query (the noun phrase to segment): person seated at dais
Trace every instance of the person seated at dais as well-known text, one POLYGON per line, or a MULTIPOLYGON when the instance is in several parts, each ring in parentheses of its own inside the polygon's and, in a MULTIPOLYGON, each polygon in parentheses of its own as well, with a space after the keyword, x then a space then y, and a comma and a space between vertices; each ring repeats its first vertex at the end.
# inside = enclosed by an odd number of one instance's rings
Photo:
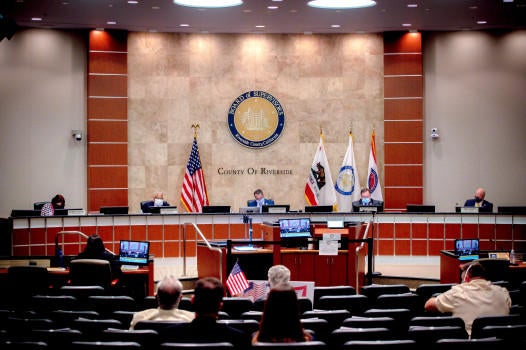
POLYGON ((470 199, 467 199, 464 204, 464 207, 477 207, 479 208, 479 212, 489 212, 489 213, 493 212, 493 203, 489 202, 490 201, 485 200, 486 191, 482 188, 477 188, 474 195, 474 198, 470 199))
POLYGON ((371 198, 371 193, 369 189, 367 188, 362 188, 360 194, 361 192, 361 196, 360 200, 355 201, 352 203, 353 207, 368 206, 378 206, 383 205, 382 201, 375 200, 371 198))
POLYGON ((252 207, 258 207, 260 208, 265 205, 273 205, 275 204, 273 200, 265 198, 264 193, 261 189, 256 189, 253 194, 255 199, 247 201, 247 206, 252 207))
POLYGON ((60 194, 56 194, 52 199, 51 202, 45 203, 44 204, 41 209, 41 216, 53 216, 55 212, 55 209, 64 209, 65 205, 65 200, 64 196, 60 194))
POLYGON ((143 213, 147 213, 150 212, 149 209, 150 207, 154 207, 171 206, 168 202, 164 200, 164 196, 163 192, 159 191, 154 194, 152 201, 146 201, 141 203, 141 209, 143 213))

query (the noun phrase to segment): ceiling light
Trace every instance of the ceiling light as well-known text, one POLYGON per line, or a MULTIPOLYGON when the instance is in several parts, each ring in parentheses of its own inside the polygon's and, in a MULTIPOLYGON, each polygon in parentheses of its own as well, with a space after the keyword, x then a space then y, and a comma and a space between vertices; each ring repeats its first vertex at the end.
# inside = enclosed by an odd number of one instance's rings
POLYGON ((477 24, 487 24, 487 21, 483 20, 479 20, 478 22, 477 20, 477 24))
POLYGON ((265 25, 255 25, 256 28, 265 28, 265 25))
POLYGON ((242 0, 173 0, 174 3, 178 5, 192 7, 201 7, 216 8, 236 6, 244 4, 242 0))
POLYGON ((409 23, 403 23, 402 26, 405 27, 411 27, 411 24, 409 23))
POLYGON ((107 21, 108 26, 109 25, 114 25, 118 23, 115 21, 107 21))
POLYGON ((334 24, 330 26, 332 27, 330 28, 339 28, 342 26, 338 24, 334 24))
POLYGON ((418 4, 407 4, 407 7, 410 8, 417 8, 418 6, 418 4))
POLYGON ((42 21, 42 18, 40 17, 32 17, 31 20, 34 21, 42 21))
POLYGON ((280 7, 276 6, 268 6, 267 8, 270 10, 278 9, 280 7))
POLYGON ((334 9, 340 9, 359 8, 368 7, 376 5, 376 1, 370 0, 314 0, 307 2, 308 6, 319 8, 334 9))

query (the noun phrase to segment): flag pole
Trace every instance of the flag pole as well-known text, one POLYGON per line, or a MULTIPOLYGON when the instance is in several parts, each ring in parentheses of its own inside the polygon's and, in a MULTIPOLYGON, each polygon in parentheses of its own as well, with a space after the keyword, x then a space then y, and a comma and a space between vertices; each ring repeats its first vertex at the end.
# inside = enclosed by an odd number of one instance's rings
POLYGON ((195 139, 197 139, 198 131, 198 130, 200 127, 199 123, 197 122, 196 122, 192 124, 191 127, 193 130, 193 134, 195 139))

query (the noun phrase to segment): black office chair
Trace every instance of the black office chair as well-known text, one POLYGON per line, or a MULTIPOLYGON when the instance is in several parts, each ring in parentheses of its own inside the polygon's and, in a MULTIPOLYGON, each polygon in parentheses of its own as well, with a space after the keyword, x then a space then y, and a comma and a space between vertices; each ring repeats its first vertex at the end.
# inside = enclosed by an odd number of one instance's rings
POLYGON ((471 333, 471 339, 479 338, 483 338, 482 329, 487 326, 494 326, 511 325, 524 324, 525 322, 521 315, 515 314, 511 315, 497 316, 482 316, 475 318, 472 324, 471 333))
POLYGON ((74 341, 72 344, 72 348, 76 350, 125 350, 130 348, 133 349, 143 349, 139 343, 135 342, 113 341, 109 342, 93 341, 74 341))
POLYGON ((125 329, 129 327, 129 325, 123 325, 120 321, 113 319, 89 319, 79 318, 72 321, 72 328, 80 330, 82 333, 82 341, 94 341, 99 340, 103 331, 109 328, 125 329))
POLYGON ((383 294, 378 296, 374 305, 375 308, 383 309, 387 309, 406 308, 410 310, 411 316, 415 316, 420 315, 424 313, 424 308, 421 303, 421 299, 417 294, 409 293, 405 293, 401 294, 383 294))
POLYGON ((358 328, 342 327, 335 330, 330 333, 329 338, 328 344, 330 349, 333 350, 341 349, 344 343, 354 340, 368 340, 372 339, 381 340, 390 340, 394 339, 394 335, 392 331, 387 328, 380 327, 372 328, 358 328))
POLYGON ((91 286, 96 285, 103 287, 107 293, 111 293, 112 283, 112 274, 110 262, 106 260, 98 259, 75 259, 70 262, 70 281, 71 285, 91 286))
POLYGON ((436 327, 445 326, 457 326, 465 329, 465 324, 462 318, 450 315, 446 316, 418 316, 414 317, 409 320, 409 326, 432 326, 436 327))
POLYGON ((160 340, 159 335, 156 331, 150 329, 136 330, 122 329, 108 328, 102 332, 100 341, 108 341, 136 342, 139 343, 143 349, 158 349, 160 344, 160 340))
POLYGON ((373 284, 369 285, 365 285, 360 288, 360 294, 365 295, 369 298, 369 301, 373 306, 376 300, 379 295, 390 294, 402 294, 411 292, 408 286, 404 284, 380 285, 382 284, 373 284))
POLYGON ((314 339, 321 341, 326 342, 331 331, 329 327, 329 323, 326 319, 320 318, 304 318, 299 320, 300 321, 304 329, 312 331, 314 334, 314 339))
POLYGON ((160 334, 167 327, 173 326, 174 324, 181 323, 180 321, 167 321, 145 320, 141 320, 136 323, 134 327, 135 330, 148 329, 154 330, 160 334))
POLYGON ((501 349, 505 342, 504 340, 492 337, 491 338, 471 339, 467 338, 457 339, 439 339, 434 343, 433 349, 438 350, 490 350, 501 349))
POLYGON ((9 350, 11 349, 16 350, 45 350, 49 348, 47 343, 44 342, 16 340, 9 340, 2 343, 0 343, 2 349, 9 350))
POLYGON ((351 286, 345 285, 341 285, 337 286, 314 286, 314 308, 318 308, 317 301, 323 296, 336 295, 340 296, 345 295, 353 295, 357 294, 355 288, 351 286))
POLYGON ((260 350, 298 350, 303 349, 329 350, 327 344, 321 341, 310 341, 308 342, 286 343, 257 342, 251 346, 260 350))
POLYGON ((49 201, 42 201, 38 202, 34 202, 33 207, 34 210, 41 210, 44 205, 44 204, 49 203, 51 202, 49 201))
POLYGON ((51 313, 50 317, 56 324, 57 328, 72 327, 73 321, 79 318, 90 319, 100 319, 100 315, 98 312, 90 310, 55 310, 51 313))
POLYGON ((51 291, 49 288, 49 276, 47 268, 38 266, 10 266, 8 269, 7 283, 8 289, 7 304, 10 304, 18 308, 26 308, 31 305, 31 298, 35 295, 39 294, 43 295, 47 294, 51 291))
POLYGON ((407 338, 413 340, 422 347, 432 347, 437 340, 442 339, 468 339, 469 337, 465 329, 465 328, 457 326, 410 326, 407 332, 407 338))
POLYGON ((347 310, 343 309, 339 310, 318 310, 314 310, 305 312, 301 315, 301 319, 314 318, 320 318, 324 319, 328 321, 329 331, 339 328, 344 320, 351 317, 351 313, 347 310))
POLYGON ((251 298, 246 297, 224 297, 222 302, 222 306, 221 310, 227 313, 231 318, 236 319, 240 318, 242 313, 246 312, 251 310, 253 306, 253 302, 251 298))
POLYGON ((353 316, 346 319, 342 322, 342 327, 359 328, 386 328, 392 331, 392 332, 396 331, 397 327, 396 322, 392 317, 369 317, 357 316, 353 316))
POLYGON ((82 334, 79 330, 68 328, 56 328, 52 329, 36 329, 31 331, 31 338, 36 341, 41 341, 46 343, 50 349, 68 348, 72 343, 74 341, 78 341, 82 339, 82 334))
POLYGON ((326 310, 345 309, 349 311, 353 315, 361 315, 370 307, 369 302, 367 296, 363 295, 355 294, 357 295, 323 295, 318 299, 316 309, 326 310))
POLYGON ((259 329, 259 322, 255 320, 249 319, 219 319, 216 323, 228 325, 230 327, 238 329, 247 334, 251 335, 259 329))
POLYGON ((365 311, 363 315, 365 317, 390 317, 394 319, 397 328, 393 330, 396 336, 400 337, 404 337, 407 333, 408 326, 409 320, 411 317, 411 310, 404 308, 383 309, 373 308, 365 311))
POLYGON ((135 299, 129 296, 125 295, 99 295, 97 296, 89 296, 87 300, 87 304, 91 307, 91 309, 99 313, 103 318, 108 317, 115 311, 137 311, 137 305, 135 299))
POLYGON ((345 350, 417 350, 418 348, 416 343, 414 340, 404 339, 399 340, 354 340, 344 343, 342 349, 345 350))
POLYGON ((31 309, 35 311, 41 315, 50 315, 53 311, 58 310, 76 310, 78 306, 78 300, 74 296, 66 295, 33 295, 31 301, 31 309))

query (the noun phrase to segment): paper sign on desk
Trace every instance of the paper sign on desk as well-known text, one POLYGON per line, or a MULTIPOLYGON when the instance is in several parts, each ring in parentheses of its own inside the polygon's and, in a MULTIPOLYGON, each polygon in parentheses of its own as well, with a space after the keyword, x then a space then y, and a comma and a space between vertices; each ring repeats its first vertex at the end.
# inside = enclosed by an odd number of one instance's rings
POLYGON ((330 255, 335 256, 333 255, 338 255, 338 241, 336 240, 327 240, 323 239, 319 241, 319 255, 330 255))

